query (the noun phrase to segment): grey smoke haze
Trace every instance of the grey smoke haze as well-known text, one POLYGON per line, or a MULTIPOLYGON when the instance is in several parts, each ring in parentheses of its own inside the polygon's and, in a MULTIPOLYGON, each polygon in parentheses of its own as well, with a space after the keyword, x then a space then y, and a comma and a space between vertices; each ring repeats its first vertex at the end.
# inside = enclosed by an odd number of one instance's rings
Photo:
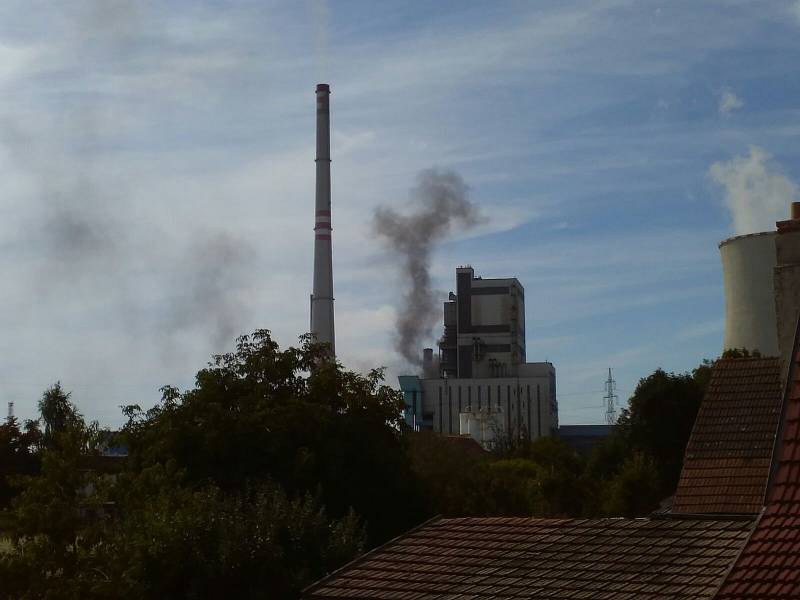
POLYGON ((308 0, 308 7, 312 17, 314 25, 315 51, 315 60, 318 71, 318 79, 321 81, 327 80, 328 74, 328 67, 327 63, 328 55, 328 32, 330 20, 330 12, 327 0, 308 0))
MULTIPOLYGON (((122 271, 120 261, 124 261, 126 234, 119 217, 124 213, 126 190, 116 185, 98 164, 103 144, 112 141, 113 115, 108 115, 104 106, 108 96, 96 89, 76 85, 69 87, 71 99, 56 107, 49 122, 19 123, 4 118, 0 132, 0 143, 30 180, 33 205, 31 229, 32 237, 37 240, 42 259, 40 279, 46 279, 50 284, 69 285, 88 278, 115 279, 122 271)), ((137 3, 130 0, 92 0, 71 4, 62 11, 53 11, 68 34, 49 67, 57 72, 61 64, 76 59, 111 71, 134 58, 135 39, 141 34, 137 3)), ((119 80, 116 94, 123 93, 126 89, 125 81, 119 80)))
POLYGON ((411 190, 412 204, 416 209, 408 215, 400 214, 390 207, 383 206, 376 209, 374 216, 374 230, 396 254, 401 266, 405 290, 396 321, 395 348, 410 364, 421 365, 422 342, 432 335, 432 330, 438 319, 437 295, 431 286, 430 268, 431 256, 435 246, 447 236, 453 226, 468 229, 484 221, 477 208, 468 198, 468 187, 459 174, 448 170, 427 169, 418 174, 416 186, 411 190))
MULTIPOLYGON (((29 295, 33 306, 51 294, 95 298, 132 337, 148 336, 166 353, 181 352, 174 338, 193 332, 209 340, 217 352, 231 343, 247 320, 248 268, 253 265, 254 247, 221 231, 197 230, 186 224, 176 236, 170 223, 155 221, 143 222, 135 210, 136 181, 104 158, 104 150, 124 144, 127 114, 109 106, 111 99, 139 94, 135 77, 114 76, 112 88, 97 83, 102 75, 130 72, 130 66, 151 60, 146 42, 155 33, 142 18, 143 4, 124 0, 98 0, 68 6, 57 15, 67 33, 57 60, 92 64, 94 70, 78 83, 67 83, 62 93, 67 100, 54 108, 48 121, 18 123, 8 118, 0 118, 0 144, 29 182, 25 217, 27 234, 37 249, 37 270, 31 277, 29 295)), ((57 62, 47 67, 57 71, 61 65, 57 62)), ((174 200, 168 197, 160 200, 167 205, 174 200)))
POLYGON ((177 270, 178 278, 167 312, 165 326, 169 332, 201 327, 207 330, 215 347, 221 348, 243 332, 238 329, 247 310, 248 283, 252 280, 250 269, 254 266, 255 249, 249 244, 226 233, 212 233, 205 239, 195 242, 184 255, 184 261, 177 270))

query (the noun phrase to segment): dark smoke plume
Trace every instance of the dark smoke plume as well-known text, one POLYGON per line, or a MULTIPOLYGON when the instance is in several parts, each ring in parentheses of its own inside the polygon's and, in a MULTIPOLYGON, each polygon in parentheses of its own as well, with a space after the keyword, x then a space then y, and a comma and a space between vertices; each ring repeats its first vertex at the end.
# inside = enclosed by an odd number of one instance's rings
POLYGON ((470 228, 484 221, 476 206, 468 200, 468 187, 459 174, 452 171, 440 171, 436 169, 427 169, 417 175, 417 184, 411 191, 412 200, 416 206, 416 211, 404 216, 389 207, 379 207, 374 214, 374 229, 399 256, 405 281, 405 288, 396 323, 395 348, 410 364, 421 365, 421 347, 424 339, 432 335, 432 330, 438 319, 437 295, 431 287, 430 262, 433 249, 450 231, 452 225, 457 225, 464 229, 470 228))

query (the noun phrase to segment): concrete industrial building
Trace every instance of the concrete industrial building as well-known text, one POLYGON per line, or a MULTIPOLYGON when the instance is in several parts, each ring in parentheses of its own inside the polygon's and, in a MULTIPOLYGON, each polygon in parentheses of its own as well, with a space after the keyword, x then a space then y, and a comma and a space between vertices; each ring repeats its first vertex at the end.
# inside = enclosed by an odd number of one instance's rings
POLYGON ((527 435, 532 439, 552 433, 558 428, 555 369, 550 362, 526 363, 524 289, 516 278, 490 279, 475 277, 473 269, 468 266, 456 269, 456 293, 451 292, 443 307, 444 332, 439 344, 438 362, 434 357, 432 349, 425 349, 423 356, 423 376, 409 375, 398 378, 406 403, 405 419, 413 429, 427 429, 446 434, 468 434, 488 448, 501 436, 515 437, 527 435))
POLYGON ((800 311, 800 203, 793 202, 790 219, 776 223, 776 231, 757 233, 733 237, 722 241, 719 245, 723 269, 726 314, 724 344, 723 349, 738 348, 757 350, 764 356, 780 356, 787 360, 793 341, 794 328, 800 311))

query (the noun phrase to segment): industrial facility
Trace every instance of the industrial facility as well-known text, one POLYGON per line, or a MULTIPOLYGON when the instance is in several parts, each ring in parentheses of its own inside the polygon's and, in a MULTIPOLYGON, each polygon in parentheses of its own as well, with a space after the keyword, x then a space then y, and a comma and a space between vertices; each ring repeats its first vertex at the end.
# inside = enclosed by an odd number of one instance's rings
POLYGON ((334 310, 332 252, 330 146, 330 117, 329 104, 330 88, 328 84, 317 84, 316 89, 316 179, 313 290, 310 300, 310 331, 316 341, 327 345, 331 357, 335 356, 334 310))
POLYGON ((456 268, 456 293, 451 292, 443 307, 444 330, 436 357, 432 348, 424 349, 422 376, 408 375, 398 377, 406 401, 405 420, 415 430, 428 429, 444 434, 469 435, 486 448, 490 448, 501 438, 527 437, 533 439, 552 434, 558 427, 555 368, 550 362, 526 363, 524 288, 516 278, 486 279, 475 276, 471 266, 456 268))
POLYGON ((776 223, 776 230, 732 237, 723 241, 719 245, 723 269, 726 319, 723 350, 736 348, 756 351, 765 356, 780 356, 787 360, 791 348, 800 305, 800 203, 794 202, 791 207, 791 219, 776 223))

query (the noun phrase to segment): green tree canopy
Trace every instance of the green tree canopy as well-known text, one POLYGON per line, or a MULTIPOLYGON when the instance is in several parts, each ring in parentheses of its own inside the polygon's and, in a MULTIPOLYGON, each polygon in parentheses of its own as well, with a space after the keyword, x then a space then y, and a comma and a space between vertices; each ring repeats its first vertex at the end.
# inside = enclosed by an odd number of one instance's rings
POLYGON ((16 419, 12 417, 0 426, 0 511, 5 508, 16 494, 16 490, 12 483, 12 477, 23 475, 32 475, 38 471, 39 461, 34 451, 38 444, 38 429, 29 428, 21 430, 16 419))
POLYGON ((165 386, 160 404, 145 413, 137 405, 123 408, 128 421, 122 435, 132 454, 109 473, 95 471, 90 458, 100 433, 95 424, 87 425, 59 384, 47 389, 40 404, 47 442, 41 449, 42 470, 37 476, 18 479, 23 491, 12 503, 10 533, 14 541, 13 552, 0 554, 0 578, 11 597, 94 598, 196 598, 225 596, 295 598, 301 588, 365 550, 414 525, 427 516, 408 461, 399 394, 383 384, 380 370, 362 376, 324 359, 322 348, 306 339, 301 347, 281 351, 265 330, 240 338, 234 352, 217 357, 197 375, 195 388, 184 392, 165 386))
POLYGON ((423 501, 407 460, 406 440, 401 431, 402 395, 382 383, 382 370, 373 370, 367 376, 347 371, 337 364, 323 359, 325 349, 305 338, 301 347, 280 350, 266 329, 239 338, 234 352, 215 357, 211 365, 197 373, 195 388, 182 392, 166 386, 161 404, 146 413, 127 406, 129 421, 125 429, 133 463, 138 469, 172 460, 183 470, 190 485, 212 482, 224 491, 240 489, 250 481, 271 478, 291 494, 316 493, 331 515, 342 518, 352 508, 366 521, 372 544, 381 542, 415 525, 424 515, 423 501))
POLYGON ((39 401, 38 406, 42 426, 43 444, 51 448, 55 445, 58 434, 66 431, 71 428, 80 427, 83 422, 83 417, 78 411, 76 406, 70 401, 71 392, 64 392, 60 382, 56 383, 45 391, 39 401))
POLYGON ((658 369, 646 378, 641 379, 629 401, 629 407, 622 412, 617 425, 620 435, 624 436, 633 450, 645 453, 654 459, 658 467, 661 491, 665 497, 672 494, 679 479, 684 454, 705 390, 707 366, 702 366, 693 373, 674 374, 658 369))
POLYGON ((618 516, 633 517, 645 515, 657 508, 662 496, 658 470, 655 461, 649 456, 640 452, 635 453, 626 459, 617 475, 604 484, 602 506, 602 514, 609 516, 618 516))

